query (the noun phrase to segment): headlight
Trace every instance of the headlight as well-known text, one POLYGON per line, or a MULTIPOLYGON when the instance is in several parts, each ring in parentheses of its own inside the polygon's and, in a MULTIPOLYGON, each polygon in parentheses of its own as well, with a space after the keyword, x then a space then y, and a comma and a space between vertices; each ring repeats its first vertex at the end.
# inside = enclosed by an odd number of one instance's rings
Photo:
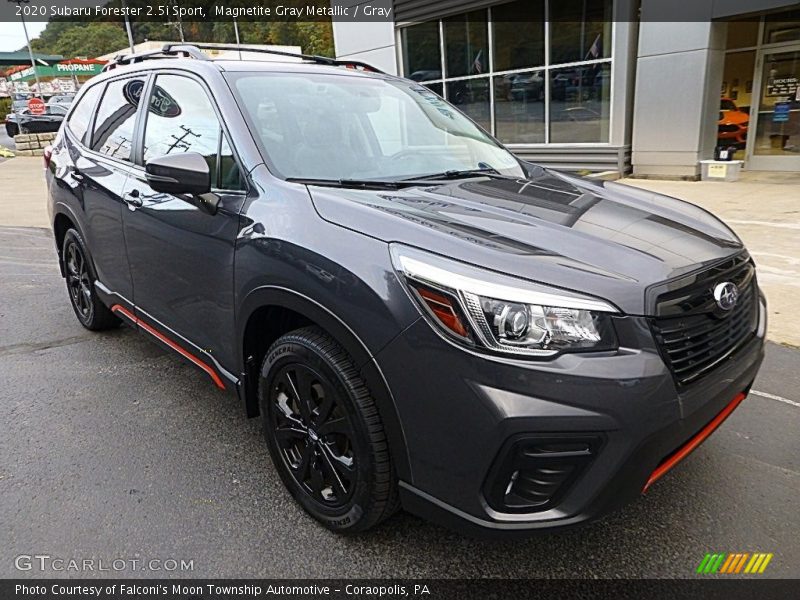
POLYGON ((586 350, 611 350, 617 347, 610 315, 619 311, 604 301, 548 287, 479 268, 404 246, 393 244, 391 249, 394 266, 432 322, 442 331, 465 344, 503 353, 533 356, 551 356, 559 353, 586 350))

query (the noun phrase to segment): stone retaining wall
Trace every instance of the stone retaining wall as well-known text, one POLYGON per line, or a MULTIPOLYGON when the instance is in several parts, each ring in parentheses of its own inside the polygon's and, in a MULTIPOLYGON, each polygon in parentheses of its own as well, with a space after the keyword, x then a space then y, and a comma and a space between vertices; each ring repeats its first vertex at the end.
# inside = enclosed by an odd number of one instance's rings
POLYGON ((16 148, 16 155, 21 156, 42 156, 44 148, 52 143, 57 133, 39 133, 37 134, 22 134, 14 136, 14 140, 16 148))

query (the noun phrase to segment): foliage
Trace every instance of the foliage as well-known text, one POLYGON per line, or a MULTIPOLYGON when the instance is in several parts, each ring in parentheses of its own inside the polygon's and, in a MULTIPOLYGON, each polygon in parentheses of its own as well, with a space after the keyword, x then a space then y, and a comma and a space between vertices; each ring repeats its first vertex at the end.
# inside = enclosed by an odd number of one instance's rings
POLYGON ((0 117, 4 118, 7 113, 11 112, 11 108, 12 104, 11 98, 6 97, 2 97, 0 100, 0 117))
POLYGON ((124 30, 117 25, 109 23, 98 23, 80 24, 61 22, 50 22, 41 37, 32 41, 31 44, 34 51, 62 55, 68 58, 79 56, 84 57, 93 57, 113 52, 127 46, 127 37, 124 30))
MULTIPOLYGON (((124 25, 120 23, 83 23, 59 20, 51 20, 38 39, 32 40, 33 51, 61 55, 70 58, 77 56, 94 57, 127 48, 128 43, 124 25)), ((304 53, 334 56, 334 50, 332 26, 330 21, 301 22, 293 21, 270 21, 266 22, 239 22, 240 41, 244 44, 291 45, 300 46, 304 53)), ((228 43, 233 44, 236 40, 232 21, 178 22, 162 23, 133 21, 132 27, 136 44, 147 40, 168 41, 180 41, 181 28, 185 41, 228 43)))

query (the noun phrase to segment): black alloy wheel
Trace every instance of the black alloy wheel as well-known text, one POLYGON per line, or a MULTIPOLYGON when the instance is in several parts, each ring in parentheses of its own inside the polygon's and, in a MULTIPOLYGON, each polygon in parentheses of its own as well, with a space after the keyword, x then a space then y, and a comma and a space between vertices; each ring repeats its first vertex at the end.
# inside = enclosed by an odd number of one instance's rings
POLYGON ((91 296, 91 283, 86 259, 77 242, 73 241, 65 245, 65 254, 64 258, 66 278, 71 300, 77 315, 82 322, 92 321, 94 309, 91 296))
POLYGON ((344 506, 351 497, 356 478, 356 461, 353 450, 353 429, 337 402, 337 393, 327 379, 304 364, 294 363, 282 368, 276 376, 270 393, 272 429, 284 463, 298 484, 316 501, 325 506, 336 508, 344 506))
POLYGON ((364 531, 391 515, 398 508, 397 487, 386 438, 374 400, 347 353, 329 336, 318 327, 308 327, 283 335, 269 349, 262 365, 259 389, 259 398, 265 436, 273 462, 283 482, 295 499, 309 514, 332 530, 345 533, 364 531))
POLYGON ((89 330, 102 330, 116 327, 120 321, 102 302, 97 296, 94 287, 94 272, 88 252, 81 236, 75 229, 69 229, 65 235, 62 248, 62 257, 64 273, 72 307, 81 324, 89 330))

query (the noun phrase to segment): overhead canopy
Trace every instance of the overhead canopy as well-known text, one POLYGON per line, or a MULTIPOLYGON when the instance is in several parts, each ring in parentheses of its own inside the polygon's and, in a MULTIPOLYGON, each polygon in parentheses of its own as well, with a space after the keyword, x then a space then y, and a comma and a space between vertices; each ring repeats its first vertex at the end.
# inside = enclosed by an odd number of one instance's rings
MULTIPOLYGON (((30 65, 30 57, 28 52, 23 51, 19 52, 0 52, 0 66, 30 65)), ((47 55, 34 53, 33 58, 40 66, 49 66, 61 61, 65 58, 60 55, 47 55)))
POLYGON ((34 68, 29 65, 22 65, 14 67, 5 71, 5 74, 9 81, 14 82, 26 82, 33 81, 37 76, 41 79, 57 77, 69 77, 73 76, 86 77, 90 77, 100 73, 106 61, 94 59, 87 59, 75 58, 68 60, 64 60, 52 66, 45 66, 37 65, 34 73, 34 68))

